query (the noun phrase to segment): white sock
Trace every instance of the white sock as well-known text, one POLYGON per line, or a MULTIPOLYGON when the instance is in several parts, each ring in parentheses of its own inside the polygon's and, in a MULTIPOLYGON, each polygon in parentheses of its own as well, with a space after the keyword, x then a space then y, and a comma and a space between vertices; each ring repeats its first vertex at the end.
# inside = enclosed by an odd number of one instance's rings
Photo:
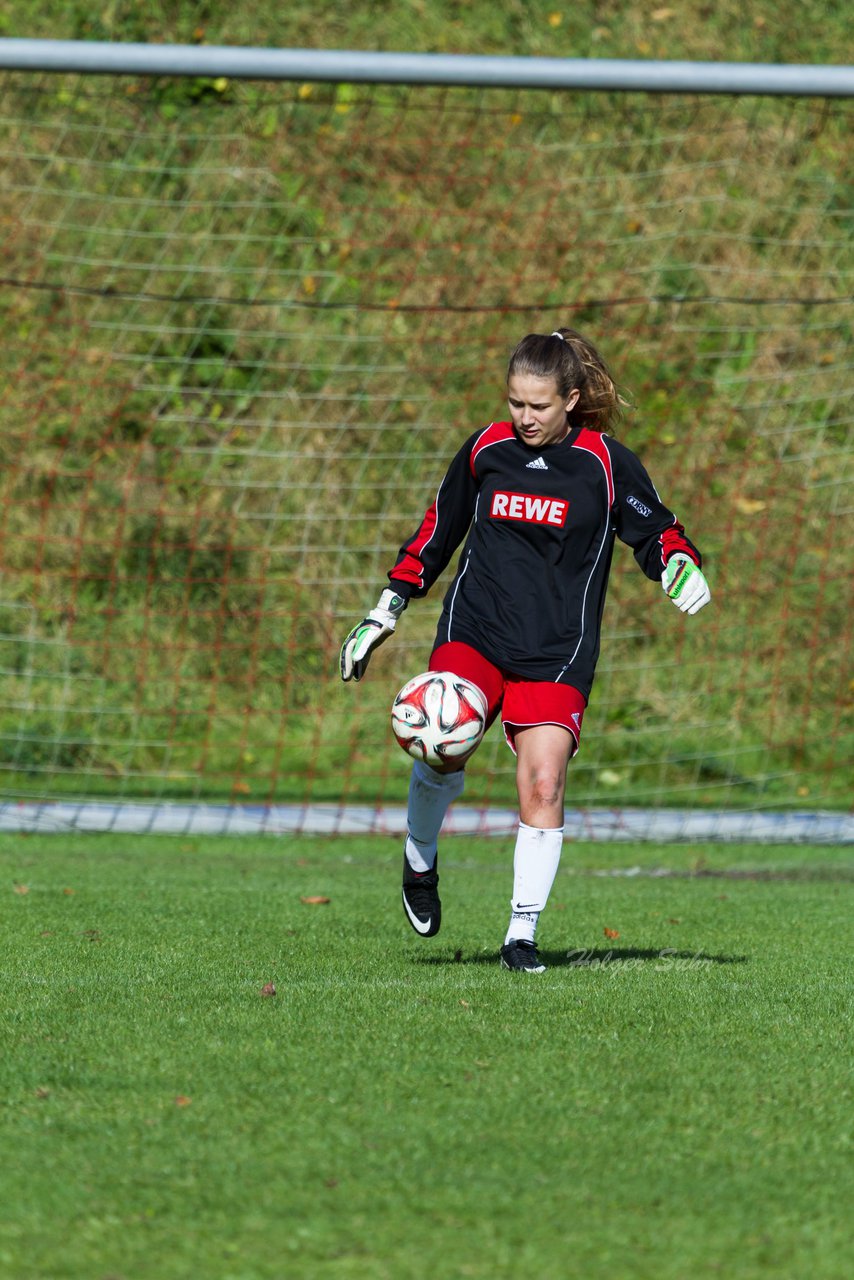
POLYGON ((551 829, 534 828, 520 821, 514 855, 514 881, 510 920, 504 944, 514 939, 533 942, 540 912, 545 908, 558 868, 563 840, 563 828, 551 829))
POLYGON ((436 862, 438 836, 447 811, 451 803, 461 795, 465 782, 463 770, 445 774, 438 773, 419 760, 413 764, 409 789, 407 820, 408 833, 405 848, 407 859, 414 871, 423 873, 431 870, 436 862))

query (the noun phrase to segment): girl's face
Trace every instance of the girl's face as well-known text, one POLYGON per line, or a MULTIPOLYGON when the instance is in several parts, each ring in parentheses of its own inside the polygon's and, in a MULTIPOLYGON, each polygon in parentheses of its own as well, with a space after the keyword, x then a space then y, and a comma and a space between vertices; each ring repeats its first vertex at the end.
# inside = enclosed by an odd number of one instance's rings
POLYGON ((530 374, 515 374, 508 379, 508 404, 513 426, 518 436, 525 444, 538 449, 562 440, 570 433, 567 415, 578 401, 579 391, 574 388, 566 399, 559 395, 555 379, 550 377, 545 378, 530 374))

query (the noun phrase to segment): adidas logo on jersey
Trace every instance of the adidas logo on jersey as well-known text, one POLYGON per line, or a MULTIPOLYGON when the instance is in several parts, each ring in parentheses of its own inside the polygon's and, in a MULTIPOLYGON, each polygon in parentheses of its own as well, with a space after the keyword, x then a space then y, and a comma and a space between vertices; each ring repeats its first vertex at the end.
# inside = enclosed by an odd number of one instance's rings
POLYGON ((540 469, 545 470, 549 469, 542 456, 538 456, 537 458, 525 465, 529 469, 540 469))

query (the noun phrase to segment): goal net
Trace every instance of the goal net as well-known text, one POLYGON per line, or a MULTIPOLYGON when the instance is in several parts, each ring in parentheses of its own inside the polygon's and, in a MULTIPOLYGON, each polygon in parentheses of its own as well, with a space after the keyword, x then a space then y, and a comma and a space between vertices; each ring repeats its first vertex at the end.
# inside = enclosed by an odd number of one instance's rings
MULTIPOLYGON (((426 666, 444 585, 411 607, 359 686, 340 683, 337 652, 344 634, 374 604, 398 549, 432 499, 446 464, 467 434, 506 413, 503 382, 508 352, 522 334, 571 324, 599 344, 634 406, 619 430, 703 550, 714 602, 699 618, 683 618, 618 545, 604 622, 603 653, 567 795, 577 811, 674 809, 720 813, 845 809, 850 755, 851 331, 850 109, 846 101, 10 74, 0 78, 3 234, 0 573, 0 768, 6 807, 50 803, 284 805, 382 813, 404 802, 408 763, 389 735, 388 706, 399 685, 426 666)), ((514 804, 513 758, 494 730, 470 768, 465 803, 482 812, 514 804)))

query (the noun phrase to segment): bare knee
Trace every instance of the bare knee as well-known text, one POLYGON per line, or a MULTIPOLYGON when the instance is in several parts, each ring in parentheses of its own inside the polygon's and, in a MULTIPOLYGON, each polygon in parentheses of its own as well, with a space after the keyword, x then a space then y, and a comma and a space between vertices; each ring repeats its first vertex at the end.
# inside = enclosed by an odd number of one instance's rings
POLYGON ((567 767, 572 739, 568 731, 562 727, 548 724, 527 727, 517 732, 515 738, 517 753, 517 783, 521 820, 528 825, 555 828, 563 825, 563 806, 567 767))
POLYGON ((553 770, 546 769, 538 772, 519 783, 520 796, 523 792, 530 803, 540 806, 548 806, 562 802, 564 794, 564 777, 553 770))
POLYGON ((562 814, 565 785, 565 773, 549 765, 542 765, 525 771, 517 779, 521 815, 523 821, 532 825, 553 825, 558 812, 562 814))

